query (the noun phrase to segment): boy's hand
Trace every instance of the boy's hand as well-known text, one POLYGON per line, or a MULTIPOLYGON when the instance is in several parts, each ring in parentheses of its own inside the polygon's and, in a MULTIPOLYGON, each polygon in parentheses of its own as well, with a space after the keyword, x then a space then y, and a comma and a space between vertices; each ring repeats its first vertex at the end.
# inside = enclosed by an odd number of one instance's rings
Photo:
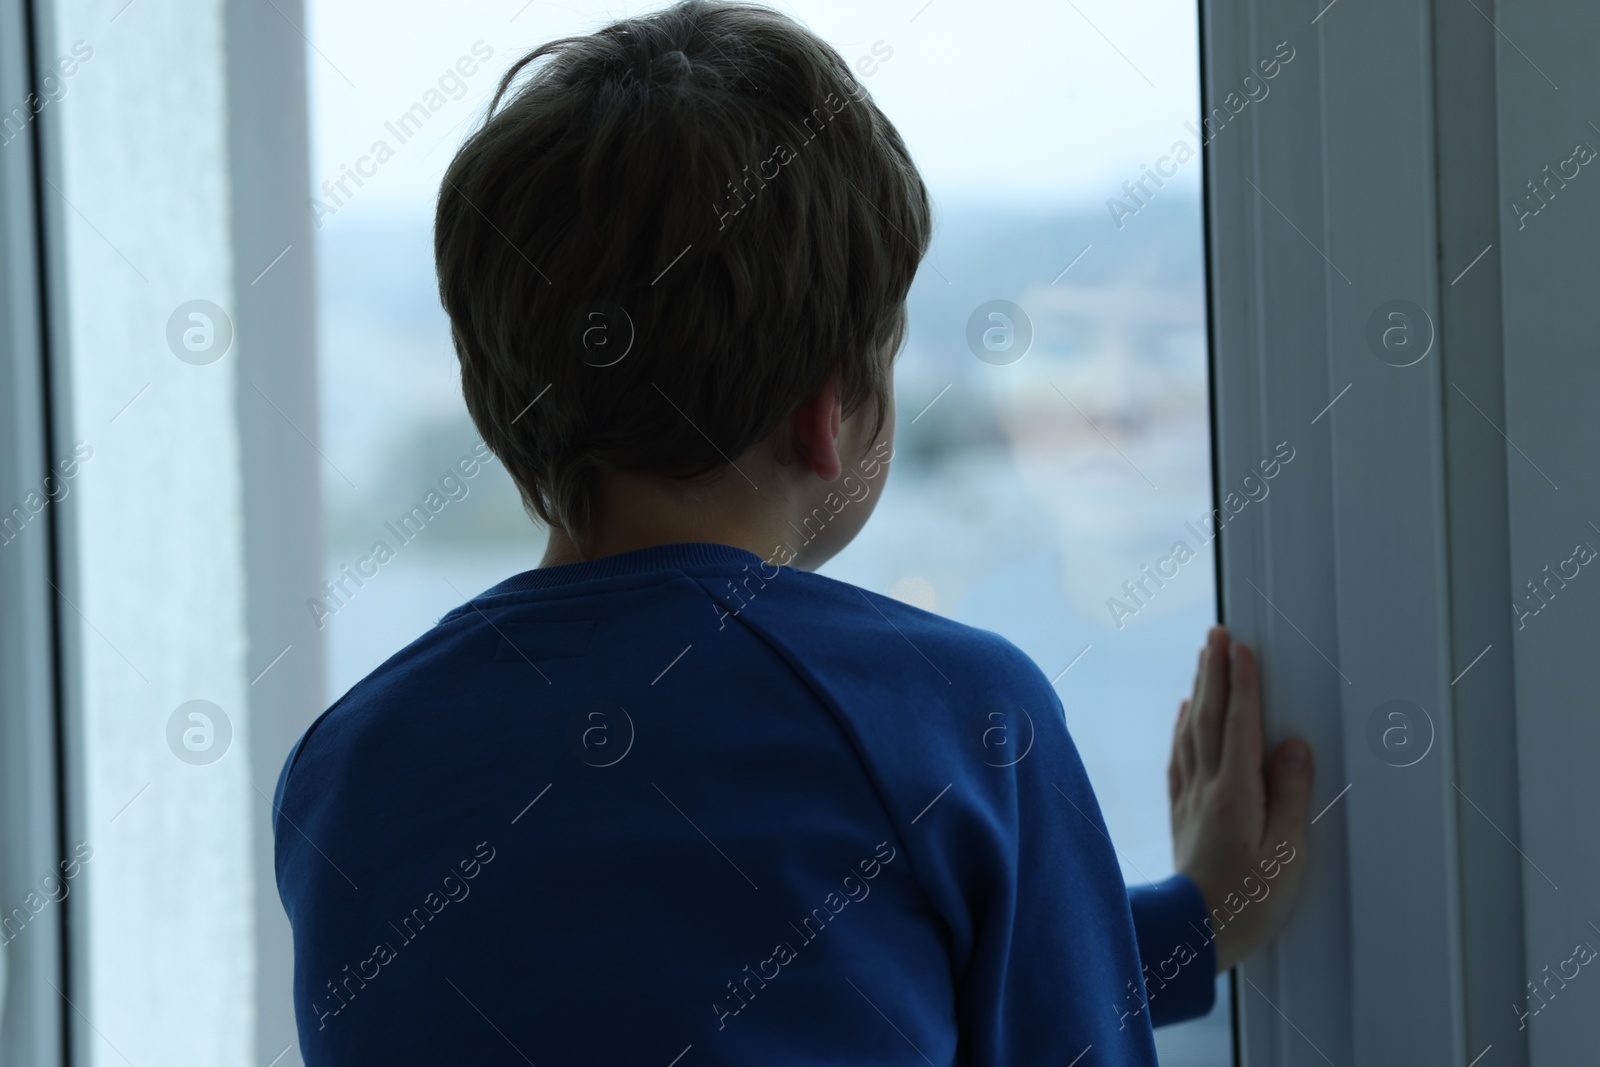
POLYGON ((1252 652, 1220 626, 1210 629, 1190 698, 1180 706, 1168 776, 1176 868, 1199 886, 1212 919, 1218 973, 1226 970, 1275 937, 1288 920, 1307 869, 1307 813, 1313 778, 1310 747, 1300 738, 1278 744, 1264 773, 1259 671, 1252 652))

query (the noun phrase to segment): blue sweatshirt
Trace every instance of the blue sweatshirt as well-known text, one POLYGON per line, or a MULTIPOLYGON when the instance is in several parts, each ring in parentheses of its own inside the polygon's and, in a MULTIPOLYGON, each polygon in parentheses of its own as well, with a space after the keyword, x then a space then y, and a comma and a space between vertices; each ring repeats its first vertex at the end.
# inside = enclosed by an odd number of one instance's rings
POLYGON ((1129 893, 1055 692, 1036 666, 1005 639, 825 577, 771 564, 729 545, 675 544, 516 575, 460 607, 350 690, 295 745, 279 778, 274 815, 277 882, 295 937, 294 994, 302 1054, 308 1066, 425 1062, 702 1065, 1041 1064, 1156 1065, 1151 1026, 1202 1015, 1212 1007, 1214 958, 1199 890, 1183 875, 1129 893))

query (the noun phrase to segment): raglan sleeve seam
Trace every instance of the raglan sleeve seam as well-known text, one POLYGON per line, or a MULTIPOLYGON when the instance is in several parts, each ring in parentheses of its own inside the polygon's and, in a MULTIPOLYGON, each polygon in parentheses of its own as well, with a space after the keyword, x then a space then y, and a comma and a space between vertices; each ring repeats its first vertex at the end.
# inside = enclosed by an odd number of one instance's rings
MULTIPOLYGON (((917 885, 926 893, 932 893, 928 882, 918 871, 913 853, 907 844, 910 838, 887 798, 883 782, 865 751, 865 747, 851 725, 847 716, 829 691, 805 671, 781 644, 773 639, 760 628, 743 619, 742 615, 729 612, 724 616, 741 624, 742 628, 780 660, 823 708, 844 741, 875 795, 882 811, 897 839, 895 843, 906 857, 908 866, 917 885)), ((726 610, 696 576, 684 574, 718 609, 726 610)))

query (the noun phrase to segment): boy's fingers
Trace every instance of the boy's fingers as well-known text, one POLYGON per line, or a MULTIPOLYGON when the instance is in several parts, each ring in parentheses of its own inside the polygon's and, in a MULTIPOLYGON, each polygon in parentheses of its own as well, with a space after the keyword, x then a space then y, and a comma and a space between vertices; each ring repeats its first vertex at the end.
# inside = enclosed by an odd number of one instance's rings
POLYGON ((1193 777, 1195 769, 1195 752, 1193 738, 1187 722, 1192 705, 1188 699, 1180 703, 1179 713, 1175 732, 1174 749, 1181 780, 1186 782, 1193 777))
POLYGON ((1187 750, 1190 762, 1189 767, 1191 779, 1199 772, 1198 752, 1196 742, 1196 714, 1203 689, 1209 641, 1201 650, 1192 693, 1190 699, 1180 704, 1179 732, 1182 736, 1182 744, 1187 750))
POLYGON ((1223 721, 1229 688, 1228 640, 1227 631, 1221 627, 1214 627, 1208 636, 1203 683, 1198 702, 1193 708, 1194 730, 1198 770, 1201 775, 1208 777, 1215 775, 1220 759, 1223 721))
POLYGON ((1167 770, 1167 780, 1169 800, 1169 807, 1175 805, 1180 788, 1179 752, 1182 735, 1181 729, 1182 719, 1182 707, 1175 722, 1167 770))
POLYGON ((1267 796, 1266 845, 1284 841, 1303 843, 1314 777, 1314 764, 1310 747, 1303 739, 1286 740, 1276 748, 1267 774, 1267 796))
POLYGON ((1259 677, 1259 666, 1248 646, 1241 642, 1234 642, 1231 681, 1224 724, 1220 764, 1223 770, 1238 775, 1240 781, 1260 775, 1263 744, 1259 677))
POLYGON ((1208 640, 1200 649, 1190 697, 1187 703, 1190 708, 1197 707, 1200 697, 1206 651, 1208 640))

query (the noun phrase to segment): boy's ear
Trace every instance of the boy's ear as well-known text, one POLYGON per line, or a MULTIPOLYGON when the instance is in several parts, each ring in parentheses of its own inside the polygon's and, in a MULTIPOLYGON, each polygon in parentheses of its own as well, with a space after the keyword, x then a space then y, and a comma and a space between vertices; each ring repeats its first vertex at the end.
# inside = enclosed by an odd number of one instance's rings
POLYGON ((791 418, 791 432, 796 460, 825 482, 835 481, 843 472, 838 443, 842 420, 842 407, 838 372, 833 372, 824 382, 822 386, 799 406, 791 418))

